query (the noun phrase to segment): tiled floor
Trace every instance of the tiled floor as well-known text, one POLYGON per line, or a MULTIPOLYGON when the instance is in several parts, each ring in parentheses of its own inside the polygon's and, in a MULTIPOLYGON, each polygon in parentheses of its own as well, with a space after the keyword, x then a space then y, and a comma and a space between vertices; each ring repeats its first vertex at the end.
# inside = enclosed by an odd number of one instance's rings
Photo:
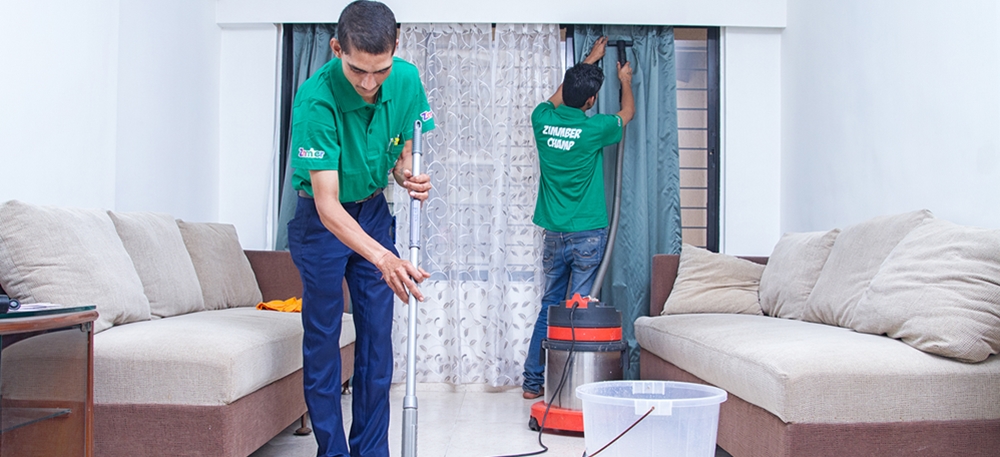
MULTIPOLYGON (((434 384, 422 384, 417 387, 418 409, 418 434, 417 453, 422 457, 483 457, 516 454, 540 450, 537 433, 530 430, 527 425, 531 401, 522 399, 520 387, 499 390, 477 385, 457 386, 434 384)), ((294 436, 292 432, 298 427, 297 421, 250 457, 312 457, 316 455, 317 446, 313 436, 294 436)), ((581 457, 585 449, 583 437, 547 434, 541 438, 550 451, 542 455, 546 457, 581 457)), ((391 409, 389 437, 390 455, 401 456, 402 401, 406 388, 401 384, 394 386, 391 395, 391 409)), ((345 395, 343 404, 346 417, 350 417, 350 395, 345 395)), ((729 457, 721 449, 715 457, 729 457)))

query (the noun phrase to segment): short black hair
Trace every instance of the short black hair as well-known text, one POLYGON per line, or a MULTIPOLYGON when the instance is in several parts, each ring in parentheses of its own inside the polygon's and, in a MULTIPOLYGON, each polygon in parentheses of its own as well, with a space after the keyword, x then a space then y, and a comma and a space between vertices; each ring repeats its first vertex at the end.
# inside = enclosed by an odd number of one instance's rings
POLYGON ((572 67, 566 71, 563 83, 563 100, 566 105, 575 108, 582 108, 588 99, 596 95, 602 86, 604 78, 603 70, 599 66, 591 64, 581 63, 572 67))
POLYGON ((397 27, 395 18, 391 9, 381 2, 368 0, 357 0, 347 5, 342 12, 337 24, 337 38, 344 53, 351 53, 354 49, 370 54, 376 55, 395 51, 395 46, 397 35, 397 27))

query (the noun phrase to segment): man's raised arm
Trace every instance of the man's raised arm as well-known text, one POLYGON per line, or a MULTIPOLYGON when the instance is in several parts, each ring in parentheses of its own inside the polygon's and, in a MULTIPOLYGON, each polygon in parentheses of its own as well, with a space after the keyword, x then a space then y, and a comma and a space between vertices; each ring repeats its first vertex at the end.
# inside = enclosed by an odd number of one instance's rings
MULTIPOLYGON (((608 41, 606 36, 600 36, 595 42, 589 54, 584 59, 582 63, 591 64, 596 64, 605 55, 607 42, 608 41)), ((556 92, 548 99, 556 108, 563 104, 562 89, 562 85, 561 83, 556 92)))

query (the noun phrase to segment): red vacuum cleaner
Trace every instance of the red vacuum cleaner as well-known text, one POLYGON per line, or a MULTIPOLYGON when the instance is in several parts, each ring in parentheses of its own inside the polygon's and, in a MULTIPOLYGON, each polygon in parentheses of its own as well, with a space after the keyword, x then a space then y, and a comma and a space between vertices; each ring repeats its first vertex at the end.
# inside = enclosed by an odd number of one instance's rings
POLYGON ((549 310, 549 325, 547 339, 542 342, 543 357, 547 357, 545 372, 545 399, 532 405, 528 428, 537 431, 542 429, 583 433, 582 400, 575 396, 576 387, 587 383, 622 379, 624 354, 627 346, 622 340, 621 313, 614 308, 575 294, 571 299, 565 301, 563 306, 552 306, 549 310))

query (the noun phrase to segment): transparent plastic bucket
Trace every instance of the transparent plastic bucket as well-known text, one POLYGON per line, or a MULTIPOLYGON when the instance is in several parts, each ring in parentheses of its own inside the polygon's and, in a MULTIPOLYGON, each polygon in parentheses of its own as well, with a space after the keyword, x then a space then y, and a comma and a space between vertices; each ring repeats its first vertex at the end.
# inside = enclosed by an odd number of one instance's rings
POLYGON ((706 385, 665 381, 605 381, 581 385, 576 390, 577 397, 583 400, 584 435, 587 455, 591 456, 649 412, 646 417, 601 453, 598 457, 715 457, 719 406, 728 396, 724 390, 706 385))

